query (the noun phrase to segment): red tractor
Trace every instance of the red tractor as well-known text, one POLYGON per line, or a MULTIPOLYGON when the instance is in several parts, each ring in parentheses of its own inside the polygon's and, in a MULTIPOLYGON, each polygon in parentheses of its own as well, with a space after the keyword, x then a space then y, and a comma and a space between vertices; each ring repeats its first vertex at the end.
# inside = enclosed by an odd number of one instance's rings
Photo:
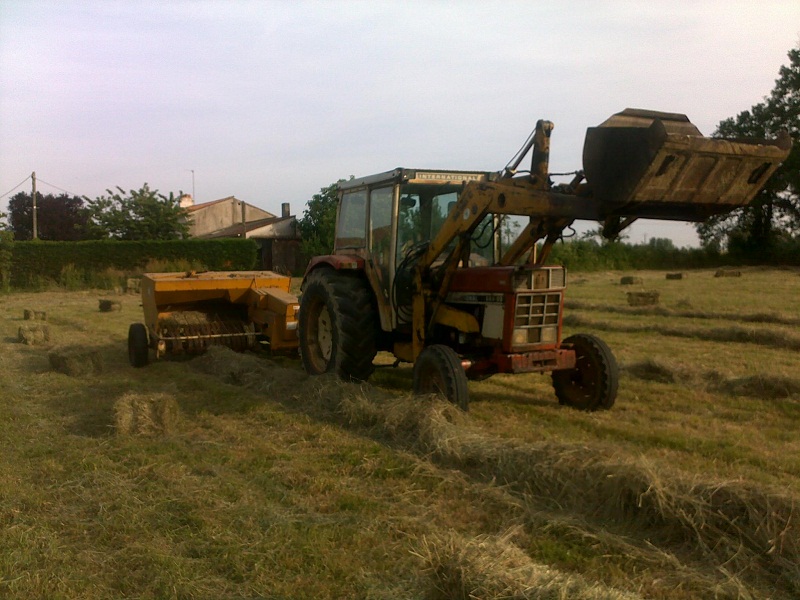
POLYGON ((558 402, 584 410, 608 409, 614 404, 618 385, 618 367, 609 346, 592 334, 578 334, 562 339, 562 317, 567 274, 563 267, 545 265, 552 246, 576 219, 600 221, 605 236, 612 238, 638 218, 698 221, 743 206, 753 198, 791 149, 788 136, 770 142, 704 138, 685 115, 628 109, 587 131, 583 159, 584 167, 569 184, 553 185, 547 168, 552 123, 542 120, 513 161, 501 172, 469 172, 402 168, 340 183, 334 253, 311 260, 302 285, 298 323, 300 351, 305 369, 312 374, 334 372, 344 379, 366 380, 374 370, 373 361, 378 351, 392 352, 398 361, 413 363, 414 390, 419 393, 439 393, 465 410, 468 406, 468 380, 484 378, 496 373, 550 372, 558 402), (503 244, 503 225, 511 215, 528 221, 513 241, 503 244), (517 171, 521 161, 532 150, 531 171, 517 171))

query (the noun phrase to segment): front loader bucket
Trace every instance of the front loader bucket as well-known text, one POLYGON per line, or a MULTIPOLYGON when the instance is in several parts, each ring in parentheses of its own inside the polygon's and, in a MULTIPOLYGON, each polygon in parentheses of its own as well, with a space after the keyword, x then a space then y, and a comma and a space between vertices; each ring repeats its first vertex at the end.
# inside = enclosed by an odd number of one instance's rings
POLYGON ((697 221, 747 205, 791 150, 791 142, 787 134, 774 141, 708 138, 704 137, 685 115, 632 109, 614 115, 599 126, 587 130, 583 154, 584 172, 593 197, 600 203, 599 211, 604 217, 617 216, 697 221))

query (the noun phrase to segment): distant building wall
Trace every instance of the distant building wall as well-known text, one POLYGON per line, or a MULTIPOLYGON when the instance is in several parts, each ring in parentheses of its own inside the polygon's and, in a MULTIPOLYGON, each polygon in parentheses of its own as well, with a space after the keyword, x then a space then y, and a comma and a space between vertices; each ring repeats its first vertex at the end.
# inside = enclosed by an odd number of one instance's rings
POLYGON ((242 204, 244 204, 245 212, 244 219, 248 222, 274 217, 272 213, 243 202, 233 197, 202 204, 195 204, 190 210, 190 234, 194 237, 201 237, 232 226, 242 222, 242 204))

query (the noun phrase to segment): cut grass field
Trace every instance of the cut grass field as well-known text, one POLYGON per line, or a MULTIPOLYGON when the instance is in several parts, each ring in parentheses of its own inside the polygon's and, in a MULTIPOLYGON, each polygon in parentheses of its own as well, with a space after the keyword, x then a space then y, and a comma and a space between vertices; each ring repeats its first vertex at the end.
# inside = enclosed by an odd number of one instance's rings
POLYGON ((469 384, 473 402, 468 415, 435 400, 411 397, 411 368, 378 369, 370 383, 361 386, 305 376, 296 360, 217 350, 193 359, 161 361, 139 370, 128 367, 125 343, 128 323, 142 320, 138 297, 120 295, 121 311, 99 313, 97 292, 0 295, 0 426, 4 451, 0 463, 0 596, 11 598, 693 598, 800 598, 800 353, 794 343, 800 336, 800 272, 751 269, 740 278, 713 278, 713 271, 692 271, 684 280, 665 280, 664 272, 637 272, 642 288, 661 292, 657 309, 628 308, 619 273, 575 274, 569 290, 565 335, 587 330, 605 338, 622 366, 619 398, 611 412, 583 413, 558 406, 547 376, 499 376, 469 384), (54 370, 50 355, 65 347, 102 357, 102 367, 74 377, 54 370), (48 311, 49 346, 29 346, 16 341, 24 309, 48 311))

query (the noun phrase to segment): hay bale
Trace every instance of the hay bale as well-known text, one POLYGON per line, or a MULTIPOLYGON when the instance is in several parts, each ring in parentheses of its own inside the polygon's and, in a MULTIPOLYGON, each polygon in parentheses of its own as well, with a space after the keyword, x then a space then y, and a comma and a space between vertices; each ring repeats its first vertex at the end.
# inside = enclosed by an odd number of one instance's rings
POLYGON ((727 277, 741 277, 742 275, 741 271, 737 270, 724 269, 720 269, 715 272, 714 278, 727 277))
POLYGON ((629 276, 623 276, 620 280, 620 285, 639 285, 643 284, 643 280, 641 277, 629 276))
POLYGON ((50 352, 48 356, 51 368, 55 371, 74 377, 81 377, 100 374, 103 370, 103 364, 101 350, 93 348, 86 348, 82 346, 68 346, 57 348, 50 352))
POLYGON ((106 299, 99 299, 99 308, 100 312, 106 312, 117 311, 121 310, 121 302, 116 300, 106 299))
POLYGON ((36 323, 33 324, 20 326, 18 330, 18 341, 27 345, 40 345, 48 343, 50 340, 49 329, 47 325, 36 323))
POLYGON ((24 320, 34 320, 47 321, 47 315, 46 311, 39 311, 35 310, 25 309, 23 315, 24 320))
POLYGON ((127 278, 125 289, 128 294, 137 294, 141 293, 141 278, 127 278))
POLYGON ((665 277, 667 281, 668 280, 680 280, 688 278, 688 274, 683 273, 679 272, 680 273, 667 273, 665 277))
POLYGON ((656 305, 659 303, 660 293, 657 291, 644 291, 640 292, 627 292, 627 299, 629 306, 647 306, 656 305))
POLYGON ((169 434, 175 431, 180 412, 178 405, 174 397, 164 394, 153 394, 127 393, 120 397, 115 403, 114 407, 116 432, 121 435, 131 435, 154 436, 169 434))

